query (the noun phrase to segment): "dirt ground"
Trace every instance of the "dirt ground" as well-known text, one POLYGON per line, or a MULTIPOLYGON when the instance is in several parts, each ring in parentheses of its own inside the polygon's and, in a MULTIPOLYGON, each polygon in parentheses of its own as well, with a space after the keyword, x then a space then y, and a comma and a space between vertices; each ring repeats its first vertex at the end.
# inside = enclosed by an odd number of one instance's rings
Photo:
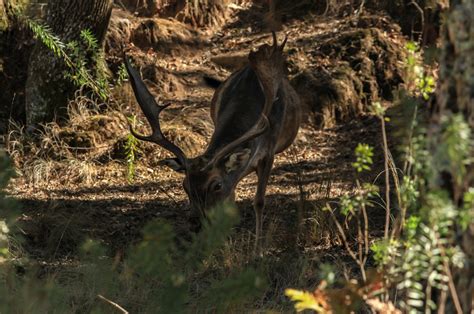
MULTIPOLYGON (((394 89, 400 81, 395 70, 383 72, 376 65, 365 73, 359 63, 349 61, 356 53, 345 52, 330 42, 351 31, 369 32, 375 40, 356 47, 359 42, 346 39, 347 45, 364 49, 383 37, 395 47, 403 47, 403 39, 396 26, 385 17, 366 13, 360 18, 309 15, 288 21, 283 31, 288 37, 289 73, 292 80, 305 71, 334 73, 341 70, 339 63, 351 67, 351 72, 330 86, 335 86, 331 104, 333 120, 326 124, 320 122, 324 110, 310 103, 316 99, 323 101, 323 96, 306 95, 304 100, 308 119, 301 127, 294 144, 276 158, 267 192, 267 204, 264 213, 264 257, 277 263, 301 263, 299 278, 290 278, 294 273, 281 270, 269 275, 272 289, 267 298, 275 300, 282 296, 283 288, 294 285, 310 287, 317 283, 317 266, 321 261, 339 265, 342 271, 352 272, 355 267, 347 255, 328 215, 323 209, 327 202, 335 204, 341 195, 355 193, 354 150, 358 143, 366 143, 375 147, 374 166, 371 172, 363 176, 364 181, 382 185, 382 157, 380 124, 377 119, 369 116, 365 107, 376 97, 389 102, 389 97, 384 98, 384 89, 394 89), (358 97, 357 110, 344 111, 339 105, 350 100, 353 96, 339 97, 338 85, 358 97), (363 79, 359 90, 344 83, 344 77, 349 77, 351 83, 365 75, 376 77, 375 83, 363 79)), ((108 246, 113 254, 120 253, 127 245, 139 239, 141 227, 155 218, 163 218, 172 223, 183 238, 189 237, 190 227, 186 195, 181 187, 182 176, 156 164, 167 152, 148 144, 142 146, 143 153, 139 155, 134 182, 128 183, 126 177, 127 167, 119 148, 127 133, 127 121, 116 112, 115 140, 103 139, 91 145, 107 144, 103 151, 85 152, 70 149, 70 157, 57 160, 43 157, 24 163, 20 175, 10 186, 11 195, 21 200, 22 231, 27 240, 23 247, 39 261, 48 265, 74 260, 78 245, 86 238, 98 239, 108 246)), ((121 53, 117 49, 117 37, 129 35, 128 53, 141 68, 142 74, 151 90, 162 100, 174 104, 164 115, 165 132, 191 156, 202 151, 212 131, 208 108, 213 90, 206 86, 202 76, 226 78, 251 49, 271 39, 256 13, 243 6, 234 10, 227 24, 218 29, 198 32, 185 27, 168 26, 181 34, 171 33, 154 42, 126 32, 132 27, 126 23, 157 23, 160 32, 167 32, 165 21, 129 20, 130 14, 117 9, 114 13, 108 40, 108 60, 112 68, 119 62, 121 53), (225 59, 229 53, 235 57, 225 59)), ((242 260, 250 260, 253 243, 254 219, 252 204, 256 186, 256 175, 250 175, 239 184, 237 191, 237 203, 242 219, 231 242, 242 260)), ((117 92, 121 112, 138 112, 128 85, 117 92)), ((373 207, 370 214, 371 238, 380 237, 385 212, 373 207)), ((144 130, 144 122, 137 127, 144 130)), ((397 53, 397 62, 403 57, 397 53)), ((308 78, 299 81, 308 84, 308 78)))

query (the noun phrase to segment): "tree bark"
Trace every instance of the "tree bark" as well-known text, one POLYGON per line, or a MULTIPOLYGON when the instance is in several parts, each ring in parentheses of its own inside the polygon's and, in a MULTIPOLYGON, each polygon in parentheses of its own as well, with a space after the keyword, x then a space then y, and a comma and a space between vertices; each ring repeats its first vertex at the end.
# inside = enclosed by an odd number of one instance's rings
MULTIPOLYGON (((439 117, 450 112, 463 114, 470 127, 472 136, 474 128, 474 14, 474 2, 470 0, 456 0, 451 2, 450 13, 443 30, 443 40, 441 49, 440 72, 439 84, 437 96, 437 109, 435 114, 439 117)), ((470 313, 474 310, 473 306, 474 300, 474 221, 472 221, 466 230, 460 232, 459 243, 467 258, 464 268, 455 272, 454 278, 459 299, 464 313, 470 313)), ((461 194, 474 185, 474 166, 471 164, 468 170, 465 183, 462 188, 461 194)), ((454 202, 461 202, 455 198, 454 202)))
MULTIPOLYGON (((42 43, 38 42, 32 52, 29 63, 28 76, 25 89, 27 125, 31 126, 51 121, 58 117, 65 117, 67 112, 67 103, 74 95, 75 87, 63 74, 67 69, 63 61, 58 58, 42 43)), ((62 42, 67 43, 73 41, 79 41, 81 30, 89 29, 102 47, 112 10, 112 0, 58 0, 50 1, 46 20, 46 24, 51 28, 52 32, 60 38, 62 42)))

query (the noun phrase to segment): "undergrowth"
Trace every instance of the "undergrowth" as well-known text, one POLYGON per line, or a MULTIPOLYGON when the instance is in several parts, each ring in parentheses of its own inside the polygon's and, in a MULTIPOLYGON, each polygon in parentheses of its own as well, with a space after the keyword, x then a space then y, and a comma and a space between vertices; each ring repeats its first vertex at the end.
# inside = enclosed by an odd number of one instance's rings
MULTIPOLYGON (((321 313, 342 313, 364 309, 382 313, 429 313, 434 311, 463 313, 454 282, 453 272, 460 269, 468 262, 457 238, 474 220, 474 188, 466 188, 468 167, 473 163, 473 144, 472 131, 462 115, 446 112, 436 133, 428 133, 429 126, 422 106, 426 106, 434 90, 435 82, 433 76, 427 75, 421 63, 421 51, 413 42, 407 46, 408 54, 405 88, 399 91, 398 108, 405 113, 402 117, 405 128, 401 128, 404 140, 400 147, 402 167, 397 166, 389 149, 385 123, 391 121, 380 103, 373 103, 372 113, 380 119, 385 164, 383 173, 385 196, 380 195, 376 186, 356 180, 358 194, 342 196, 338 208, 328 204, 326 209, 330 212, 347 251, 359 268, 361 277, 347 281, 340 279, 336 286, 334 279, 324 278, 313 292, 287 289, 286 294, 294 301, 297 312, 308 309, 321 313), (370 226, 367 217, 367 208, 376 204, 386 211, 385 233, 381 239, 371 242, 368 235, 370 226), (357 246, 352 248, 347 238, 347 231, 335 216, 337 210, 348 220, 357 220, 357 246), (376 268, 367 267, 367 259, 374 259, 376 268), (451 182, 445 183, 447 175, 452 178, 451 182)), ((373 148, 360 143, 355 152, 356 160, 352 165, 357 173, 371 170, 373 148)))

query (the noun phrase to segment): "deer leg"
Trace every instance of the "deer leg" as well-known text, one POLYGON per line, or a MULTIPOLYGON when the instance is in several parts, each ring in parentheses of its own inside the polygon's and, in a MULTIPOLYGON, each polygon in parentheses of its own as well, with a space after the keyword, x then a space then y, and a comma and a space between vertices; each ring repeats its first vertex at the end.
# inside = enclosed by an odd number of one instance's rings
POLYGON ((265 206, 265 196, 267 184, 269 179, 274 159, 274 156, 267 156, 259 163, 256 170, 257 174, 258 180, 256 195, 254 201, 254 207, 256 219, 256 238, 255 242, 254 251, 257 252, 260 248, 260 239, 262 231, 263 221, 263 210, 265 206))

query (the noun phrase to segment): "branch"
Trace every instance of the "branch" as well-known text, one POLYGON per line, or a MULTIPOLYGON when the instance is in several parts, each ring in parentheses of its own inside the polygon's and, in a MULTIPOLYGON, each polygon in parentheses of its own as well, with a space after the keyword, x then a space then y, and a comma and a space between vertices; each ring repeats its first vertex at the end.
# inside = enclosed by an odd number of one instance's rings
POLYGON ((126 314, 130 313, 118 304, 110 300, 99 294, 98 293, 97 297, 107 303, 111 305, 117 309, 118 309, 121 313, 126 314))

